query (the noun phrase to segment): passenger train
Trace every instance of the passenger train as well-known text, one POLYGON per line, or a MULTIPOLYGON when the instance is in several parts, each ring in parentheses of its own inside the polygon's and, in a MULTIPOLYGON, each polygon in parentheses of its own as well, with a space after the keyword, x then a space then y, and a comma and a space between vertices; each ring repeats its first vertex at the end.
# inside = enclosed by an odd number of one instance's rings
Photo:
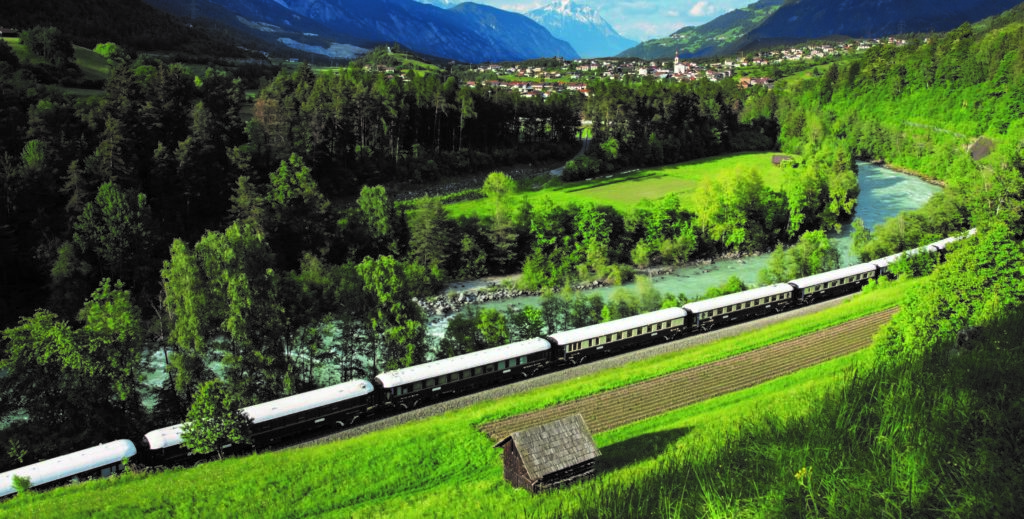
MULTIPOLYGON (((294 434, 312 432, 320 428, 349 426, 356 422, 398 412, 429 403, 576 364, 598 357, 684 337, 856 291, 871 280, 889 274, 889 267, 904 256, 931 253, 944 258, 947 245, 964 237, 956 236, 881 259, 768 286, 575 329, 378 374, 373 380, 359 379, 243 408, 243 412, 252 420, 252 440, 255 447, 264 447, 294 434)), ((192 461, 182 443, 182 423, 151 431, 141 439, 139 452, 130 440, 118 440, 0 474, 0 499, 15 493, 13 476, 29 477, 31 487, 50 486, 73 480, 112 474, 121 469, 126 459, 148 466, 170 466, 187 464, 192 461)), ((965 236, 975 234, 973 228, 965 236)))

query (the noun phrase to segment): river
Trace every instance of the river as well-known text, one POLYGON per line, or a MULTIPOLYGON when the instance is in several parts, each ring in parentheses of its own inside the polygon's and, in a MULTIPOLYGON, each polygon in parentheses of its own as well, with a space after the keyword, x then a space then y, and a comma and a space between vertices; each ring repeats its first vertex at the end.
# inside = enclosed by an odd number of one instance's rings
MULTIPOLYGON (((941 188, 919 178, 866 162, 858 162, 858 178, 860 189, 855 215, 863 220, 867 228, 871 229, 900 212, 920 208, 941 188)), ((697 297, 707 292, 710 288, 722 285, 734 275, 750 286, 757 284, 758 273, 767 265, 770 253, 731 260, 719 260, 709 265, 690 265, 678 268, 670 274, 656 277, 652 280, 654 287, 664 294, 684 294, 690 297, 697 297)), ((840 250, 842 266, 853 265, 857 261, 851 251, 853 225, 846 224, 840 232, 830 235, 840 250)), ((511 306, 540 305, 540 297, 522 297, 493 302, 480 303, 477 308, 493 308, 504 311, 511 306)), ((436 337, 442 337, 451 316, 430 321, 427 334, 436 337)), ((633 285, 628 284, 621 286, 600 287, 586 292, 607 298, 614 292, 623 288, 630 289, 633 285)), ((477 283, 468 282, 453 285, 452 291, 462 288, 481 285, 477 283)))

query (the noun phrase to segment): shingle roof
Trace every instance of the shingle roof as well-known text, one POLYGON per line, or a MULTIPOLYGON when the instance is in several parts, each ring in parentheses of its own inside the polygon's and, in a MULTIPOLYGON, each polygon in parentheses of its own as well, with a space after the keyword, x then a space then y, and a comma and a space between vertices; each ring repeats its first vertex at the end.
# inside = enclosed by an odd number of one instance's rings
POLYGON ((521 457, 529 478, 535 481, 545 476, 600 456, 600 452, 594 442, 581 414, 574 414, 558 420, 513 433, 494 446, 498 448, 510 440, 514 442, 521 457))

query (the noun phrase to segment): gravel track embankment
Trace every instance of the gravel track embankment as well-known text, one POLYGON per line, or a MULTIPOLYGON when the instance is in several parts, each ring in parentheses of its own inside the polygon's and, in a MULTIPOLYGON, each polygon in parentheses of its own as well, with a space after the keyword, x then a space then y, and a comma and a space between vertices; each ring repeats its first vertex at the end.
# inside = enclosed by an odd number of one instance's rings
POLYGON ((602 432, 718 396, 757 385, 772 379, 863 349, 871 344, 873 336, 883 324, 889 321, 896 309, 891 309, 854 320, 823 330, 708 364, 672 373, 649 380, 551 407, 485 424, 480 429, 495 441, 513 432, 556 420, 577 413, 581 413, 592 433, 602 432))
POLYGON ((743 334, 777 323, 824 310, 840 304, 853 296, 842 297, 702 334, 625 353, 570 368, 504 385, 396 415, 386 417, 316 438, 293 444, 285 448, 312 446, 350 438, 466 407, 479 402, 491 400, 525 392, 537 388, 605 370, 633 362, 743 334))

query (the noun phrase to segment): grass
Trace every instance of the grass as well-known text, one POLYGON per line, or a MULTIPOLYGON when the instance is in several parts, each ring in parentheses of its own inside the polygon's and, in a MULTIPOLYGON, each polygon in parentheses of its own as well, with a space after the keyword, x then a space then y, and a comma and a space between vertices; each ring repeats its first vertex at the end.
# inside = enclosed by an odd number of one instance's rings
MULTIPOLYGON (((646 169, 618 175, 601 177, 581 182, 563 182, 556 178, 529 181, 520 186, 519 196, 535 206, 546 199, 556 205, 581 204, 609 205, 620 211, 629 211, 645 200, 656 201, 672 193, 678 196, 684 208, 692 206, 694 195, 701 184, 712 182, 723 184, 751 169, 760 173, 766 185, 774 189, 781 189, 787 169, 772 166, 771 156, 775 153, 739 153, 708 158, 672 165, 646 169)), ((448 206, 449 213, 454 216, 494 214, 494 206, 492 200, 482 199, 455 203, 448 206)))
POLYGON ((34 517, 94 515, 116 517, 159 515, 294 517, 308 515, 385 517, 550 515, 581 506, 599 485, 620 485, 658 468, 663 452, 684 448, 715 449, 722 432, 750 416, 771 411, 786 416, 805 412, 812 405, 806 393, 817 394, 841 371, 867 354, 843 358, 755 387, 600 434, 596 439, 610 465, 598 479, 575 488, 532 497, 503 483, 500 453, 476 427, 492 420, 537 409, 757 348, 896 305, 908 284, 903 282, 857 297, 834 308, 764 328, 758 332, 681 351, 495 401, 479 403, 468 408, 356 438, 315 447, 256 455, 204 464, 191 469, 131 475, 61 488, 41 494, 20 496, 3 505, 3 511, 15 516, 34 517))
POLYGON ((74 51, 75 61, 81 69, 86 80, 106 80, 110 70, 108 60, 103 56, 83 47, 75 46, 74 51))

